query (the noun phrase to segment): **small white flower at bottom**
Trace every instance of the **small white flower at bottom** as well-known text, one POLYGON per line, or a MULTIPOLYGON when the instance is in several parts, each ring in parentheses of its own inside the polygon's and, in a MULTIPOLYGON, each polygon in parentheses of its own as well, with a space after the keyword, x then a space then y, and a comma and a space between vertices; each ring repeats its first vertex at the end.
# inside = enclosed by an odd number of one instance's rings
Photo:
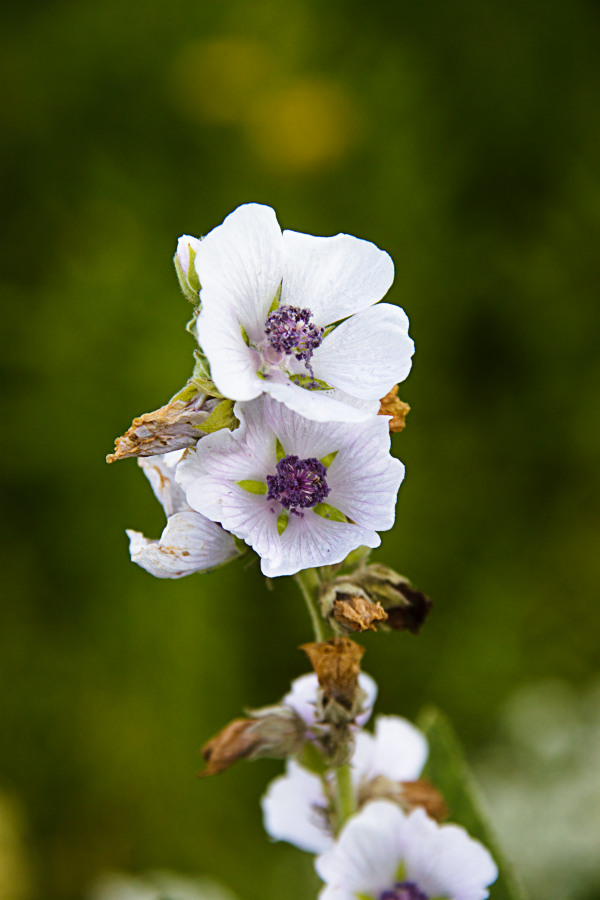
POLYGON ((316 859, 315 864, 318 873, 326 884, 319 895, 319 900, 435 900, 442 897, 451 900, 485 900, 489 895, 488 887, 497 879, 498 871, 490 853, 461 827, 449 824, 439 825, 419 808, 406 816, 396 805, 385 801, 370 803, 346 824, 333 848, 316 859))
POLYGON ((137 461, 150 482, 156 497, 161 503, 167 516, 167 524, 159 540, 148 540, 142 533, 132 530, 126 532, 130 540, 130 550, 131 560, 156 577, 163 578, 178 578, 218 566, 238 555, 233 538, 218 525, 190 508, 185 499, 185 494, 175 480, 176 470, 183 454, 181 450, 141 459, 137 461))
POLYGON ((251 545, 261 558, 261 571, 269 577, 291 575, 304 568, 339 563, 353 550, 362 545, 373 548, 381 544, 377 531, 390 529, 394 523, 396 496, 405 471, 401 462, 391 456, 387 416, 373 416, 358 427, 354 423, 316 422, 305 418, 265 394, 252 402, 236 404, 234 411, 242 423, 236 431, 220 430, 203 438, 178 467, 177 479, 186 492, 187 504, 251 545))
MULTIPOLYGON (((331 828, 330 799, 327 795, 333 775, 324 776, 325 780, 307 770, 293 760, 288 760, 285 774, 272 781, 261 802, 265 829, 272 838, 287 841, 308 852, 323 853, 334 845, 334 839, 331 828)), ((352 780, 356 796, 373 779, 382 776, 394 782, 414 781, 420 777, 428 755, 428 746, 424 735, 408 721, 396 716, 379 716, 376 720, 374 736, 363 729, 356 736, 356 746, 351 760, 352 780)))

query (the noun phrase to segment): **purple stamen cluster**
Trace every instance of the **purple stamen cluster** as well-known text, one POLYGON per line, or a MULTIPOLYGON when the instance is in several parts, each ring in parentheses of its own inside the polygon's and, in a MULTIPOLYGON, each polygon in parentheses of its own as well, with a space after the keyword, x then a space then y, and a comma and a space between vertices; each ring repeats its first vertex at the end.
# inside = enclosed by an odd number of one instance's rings
POLYGON ((329 488, 325 479, 326 467, 316 458, 299 459, 297 455, 288 455, 277 462, 276 475, 267 475, 266 479, 268 487, 268 500, 275 500, 292 513, 299 516, 303 515, 302 510, 313 507, 324 500, 329 495, 329 488))
POLYGON ((395 885, 393 889, 383 891, 380 895, 379 900, 429 900, 428 895, 421 891, 415 883, 410 881, 404 881, 395 885))
POLYGON ((271 346, 277 351, 289 355, 293 354, 297 359, 306 361, 310 359, 315 349, 319 347, 323 339, 324 328, 316 325, 310 321, 312 314, 309 309, 284 305, 277 309, 268 316, 265 327, 265 333, 271 346))

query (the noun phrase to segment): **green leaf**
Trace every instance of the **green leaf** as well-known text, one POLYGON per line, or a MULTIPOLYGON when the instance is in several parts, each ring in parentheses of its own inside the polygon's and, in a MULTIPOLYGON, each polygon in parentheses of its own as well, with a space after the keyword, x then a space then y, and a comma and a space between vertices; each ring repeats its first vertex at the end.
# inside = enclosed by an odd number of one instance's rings
POLYGON ((285 451, 281 443, 277 437, 276 442, 276 457, 278 462, 286 456, 285 451))
POLYGON ((277 527, 278 533, 281 537, 287 527, 289 520, 289 513, 286 511, 282 511, 279 515, 277 521, 277 527))
POLYGON ((490 887, 490 900, 526 900, 523 890, 499 846, 497 839, 481 807, 479 792, 453 727, 445 715, 435 707, 428 707, 420 713, 418 724, 429 742, 429 757, 422 776, 428 779, 440 790, 449 809, 449 820, 463 826, 471 836, 481 841, 489 850, 498 866, 499 874, 497 881, 490 887))
POLYGON ((207 433, 211 433, 226 428, 233 430, 239 426, 239 421, 233 413, 234 400, 224 399, 219 403, 208 417, 202 424, 195 427, 201 431, 207 433))
POLYGON ((336 450, 331 453, 320 459, 320 462, 327 468, 329 467, 339 452, 336 450))
POLYGON ((275 296, 271 305, 268 312, 269 316, 273 312, 278 309, 280 303, 282 288, 282 282, 280 282, 279 286, 276 292, 275 296))
POLYGON ((211 377, 209 364, 207 359, 201 350, 194 350, 195 363, 191 381, 201 390, 205 393, 213 397, 221 399, 226 399, 218 390, 211 377))
POLYGON ((316 514, 324 518, 339 522, 348 523, 348 519, 346 515, 336 508, 326 503, 317 503, 313 509, 316 514))
POLYGON ((242 480, 235 483, 242 488, 242 489, 250 493, 260 495, 266 494, 268 489, 266 484, 257 480, 242 480))
POLYGON ((289 376, 289 380, 300 387, 315 391, 322 390, 332 390, 332 387, 324 381, 313 377, 309 375, 293 374, 289 376))

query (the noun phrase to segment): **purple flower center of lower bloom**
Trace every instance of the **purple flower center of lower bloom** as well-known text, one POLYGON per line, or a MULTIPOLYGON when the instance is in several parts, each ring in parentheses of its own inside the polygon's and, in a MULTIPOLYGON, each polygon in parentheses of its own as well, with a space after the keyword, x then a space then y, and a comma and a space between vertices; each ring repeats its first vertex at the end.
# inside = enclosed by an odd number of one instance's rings
POLYGON ((380 895, 379 900, 429 900, 428 895, 421 891, 415 883, 410 881, 405 881, 396 884, 393 889, 383 891, 380 895))
POLYGON ((319 347, 322 341, 324 328, 316 325, 310 321, 312 314, 309 309, 283 305, 270 314, 266 320, 265 333, 271 346, 278 352, 293 355, 299 360, 309 361, 315 349, 319 347))
POLYGON ((327 468, 316 458, 299 459, 297 455, 288 455, 277 462, 276 475, 267 475, 266 479, 268 487, 268 500, 275 500, 292 513, 301 516, 303 509, 312 508, 325 499, 330 492, 325 477, 327 468))

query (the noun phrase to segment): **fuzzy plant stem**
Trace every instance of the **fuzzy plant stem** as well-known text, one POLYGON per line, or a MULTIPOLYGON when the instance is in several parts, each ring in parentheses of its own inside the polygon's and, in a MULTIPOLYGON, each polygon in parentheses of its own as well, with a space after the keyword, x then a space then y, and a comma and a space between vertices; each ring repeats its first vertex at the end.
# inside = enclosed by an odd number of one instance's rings
POLYGON ((318 600, 318 592, 320 584, 320 578, 316 569, 312 568, 308 568, 300 571, 293 576, 300 589, 305 601, 310 615, 316 641, 320 642, 326 640, 332 636, 332 632, 322 616, 318 600))

